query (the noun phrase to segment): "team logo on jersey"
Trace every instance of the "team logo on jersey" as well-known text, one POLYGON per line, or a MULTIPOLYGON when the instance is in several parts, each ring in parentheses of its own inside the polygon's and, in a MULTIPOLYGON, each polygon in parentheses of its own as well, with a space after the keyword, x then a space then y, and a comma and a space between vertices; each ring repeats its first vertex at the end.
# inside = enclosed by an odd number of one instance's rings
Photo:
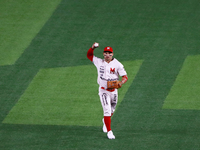
POLYGON ((115 74, 115 68, 111 69, 113 68, 110 68, 110 74, 115 74))

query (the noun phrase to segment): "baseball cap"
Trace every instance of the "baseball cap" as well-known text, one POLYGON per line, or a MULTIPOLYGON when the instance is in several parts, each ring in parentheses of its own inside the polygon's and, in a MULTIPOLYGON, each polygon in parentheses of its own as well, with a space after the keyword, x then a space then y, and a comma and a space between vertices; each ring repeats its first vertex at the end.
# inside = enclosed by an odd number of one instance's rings
POLYGON ((108 46, 104 48, 104 52, 108 52, 113 53, 113 51, 112 47, 108 46))

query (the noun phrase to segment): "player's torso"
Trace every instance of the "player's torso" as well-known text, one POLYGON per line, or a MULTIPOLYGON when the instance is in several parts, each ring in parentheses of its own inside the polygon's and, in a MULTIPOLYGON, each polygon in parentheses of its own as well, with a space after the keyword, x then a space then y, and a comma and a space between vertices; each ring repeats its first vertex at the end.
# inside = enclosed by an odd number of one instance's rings
POLYGON ((95 57, 93 59, 93 63, 94 63, 97 69, 98 74, 98 78, 97 81, 100 86, 103 87, 107 88, 107 81, 110 81, 119 80, 119 75, 118 71, 120 67, 121 63, 116 59, 114 58, 111 62, 107 63, 105 60, 95 57))
POLYGON ((118 67, 119 69, 119 62, 115 59, 114 59, 110 62, 108 63, 104 60, 101 59, 100 61, 100 58, 96 66, 97 67, 98 75, 98 83, 100 86, 107 87, 107 81, 110 81, 119 80, 118 67))
POLYGON ((98 75, 97 81, 100 87, 104 87, 106 90, 107 86, 107 81, 110 81, 119 80, 119 76, 122 76, 127 74, 123 66, 118 60, 114 58, 111 62, 108 63, 104 60, 100 58, 94 56, 93 58, 93 62, 97 69, 98 75))
POLYGON ((102 63, 99 64, 98 72, 99 78, 103 79, 104 80, 110 81, 114 80, 118 80, 118 75, 119 77, 118 71, 117 73, 118 67, 117 62, 114 60, 109 63, 107 63, 107 62, 103 60, 102 63))

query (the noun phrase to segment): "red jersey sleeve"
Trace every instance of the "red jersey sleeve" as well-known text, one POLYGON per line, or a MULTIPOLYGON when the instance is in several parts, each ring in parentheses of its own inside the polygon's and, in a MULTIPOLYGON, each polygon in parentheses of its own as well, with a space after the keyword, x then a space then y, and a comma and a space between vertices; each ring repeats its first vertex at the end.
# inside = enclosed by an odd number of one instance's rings
POLYGON ((125 74, 122 78, 122 82, 123 84, 127 82, 128 78, 127 74, 126 76, 125 74))
POLYGON ((87 58, 91 61, 93 62, 93 58, 94 54, 93 55, 94 49, 90 48, 87 53, 87 58))

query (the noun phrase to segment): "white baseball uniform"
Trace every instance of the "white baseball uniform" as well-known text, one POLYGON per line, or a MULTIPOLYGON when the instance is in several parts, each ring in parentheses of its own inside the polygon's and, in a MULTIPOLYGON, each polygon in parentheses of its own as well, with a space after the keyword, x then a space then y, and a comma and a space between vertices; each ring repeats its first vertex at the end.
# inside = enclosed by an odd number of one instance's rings
POLYGON ((112 113, 114 113, 118 100, 118 90, 116 89, 112 90, 114 91, 107 90, 107 81, 110 81, 119 80, 119 76, 123 76, 128 74, 126 72, 124 68, 124 67, 118 60, 114 58, 111 62, 108 63, 103 59, 93 56, 93 62, 97 69, 98 75, 97 82, 99 85, 99 95, 103 109, 104 113, 104 116, 111 116, 112 113))

